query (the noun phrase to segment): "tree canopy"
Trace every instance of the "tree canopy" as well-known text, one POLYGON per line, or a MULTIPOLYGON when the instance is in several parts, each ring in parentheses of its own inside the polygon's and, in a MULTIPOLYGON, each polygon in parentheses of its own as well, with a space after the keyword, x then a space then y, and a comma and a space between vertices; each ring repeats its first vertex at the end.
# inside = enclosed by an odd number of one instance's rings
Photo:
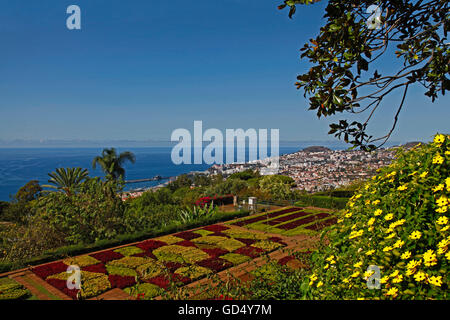
MULTIPOLYGON (((389 139, 397 124, 400 113, 404 107, 409 88, 420 86, 425 88, 425 94, 433 102, 450 88, 449 72, 450 50, 447 35, 450 26, 449 11, 449 4, 447 0, 400 0, 396 1, 356 0, 345 1, 337 0, 329 0, 325 12, 326 24, 320 29, 320 33, 301 48, 301 58, 308 59, 312 66, 307 72, 298 76, 296 84, 298 89, 303 89, 305 98, 309 98, 309 110, 316 110, 318 118, 333 115, 337 113, 363 114, 365 119, 351 122, 346 119, 331 124, 329 133, 364 150, 371 150, 381 146, 389 139), (382 104, 393 103, 385 99, 389 96, 395 96, 398 91, 399 97, 392 125, 384 136, 374 137, 368 133, 368 124, 382 104), (395 68, 383 68, 383 63, 387 57, 395 63, 395 68)), ((321 0, 285 0, 278 9, 289 8, 289 16, 291 19, 297 10, 297 5, 307 5, 321 0)))

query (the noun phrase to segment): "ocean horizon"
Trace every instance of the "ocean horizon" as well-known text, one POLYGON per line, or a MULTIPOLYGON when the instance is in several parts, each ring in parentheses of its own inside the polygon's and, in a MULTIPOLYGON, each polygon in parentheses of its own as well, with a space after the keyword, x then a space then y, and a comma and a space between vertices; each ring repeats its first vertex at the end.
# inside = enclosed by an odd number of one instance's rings
MULTIPOLYGON (((10 201, 12 196, 23 186, 31 180, 37 180, 41 185, 48 184, 48 174, 62 167, 79 167, 88 169, 90 176, 104 177, 103 172, 98 167, 95 171, 92 167, 93 158, 101 154, 103 148, 0 148, 0 201, 10 201)), ((126 172, 125 180, 149 179, 156 176, 171 177, 195 171, 204 171, 209 168, 211 164, 186 164, 176 165, 172 163, 171 158, 172 147, 150 147, 134 148, 117 148, 118 152, 131 151, 136 155, 136 164, 128 163, 124 165, 126 172)), ((151 187, 162 183, 160 180, 139 183, 127 184, 125 190, 151 187)), ((307 146, 280 146, 279 155, 296 152, 307 146)), ((246 148, 247 160, 248 158, 248 148, 246 148)), ((267 154, 270 155, 270 147, 267 154)))

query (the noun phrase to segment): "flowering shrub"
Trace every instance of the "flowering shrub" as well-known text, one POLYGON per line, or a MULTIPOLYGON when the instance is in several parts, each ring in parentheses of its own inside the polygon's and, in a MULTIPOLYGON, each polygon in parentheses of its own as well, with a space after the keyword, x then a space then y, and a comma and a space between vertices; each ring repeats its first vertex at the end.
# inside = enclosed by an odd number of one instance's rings
POLYGON ((328 234, 329 245, 313 255, 313 271, 305 285, 312 298, 319 299, 448 299, 449 279, 448 268, 450 256, 448 248, 450 243, 448 214, 450 205, 449 201, 450 187, 449 165, 450 153, 450 137, 439 133, 430 144, 417 146, 408 152, 400 150, 396 160, 391 165, 380 170, 379 174, 367 182, 350 200, 338 221, 328 234), (370 265, 378 266, 381 275, 377 278, 376 269, 371 271, 370 265))

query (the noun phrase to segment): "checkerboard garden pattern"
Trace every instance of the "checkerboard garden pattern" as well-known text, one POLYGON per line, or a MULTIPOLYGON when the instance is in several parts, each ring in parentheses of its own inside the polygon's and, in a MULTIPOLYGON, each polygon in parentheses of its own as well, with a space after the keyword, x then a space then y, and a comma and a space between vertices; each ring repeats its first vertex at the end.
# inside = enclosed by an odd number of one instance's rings
POLYGON ((286 245, 280 238, 260 233, 244 231, 222 225, 212 225, 191 231, 186 231, 140 242, 135 244, 119 248, 62 260, 33 268, 33 272, 49 284, 76 300, 79 293, 85 298, 95 297, 105 292, 115 288, 121 289, 133 296, 140 295, 146 299, 161 295, 171 284, 184 285, 206 276, 211 273, 221 271, 263 255, 286 245), (78 265, 81 270, 82 292, 76 289, 68 290, 67 281, 70 275, 67 271, 69 265, 78 265), (135 284, 137 278, 140 284, 135 284))
POLYGON ((230 224, 233 225, 273 233, 281 234, 286 236, 297 235, 303 233, 315 233, 320 231, 326 227, 334 224, 337 222, 337 218, 330 212, 321 212, 320 209, 314 208, 315 209, 310 208, 306 209, 297 207, 290 207, 256 215, 249 218, 244 218, 230 224))

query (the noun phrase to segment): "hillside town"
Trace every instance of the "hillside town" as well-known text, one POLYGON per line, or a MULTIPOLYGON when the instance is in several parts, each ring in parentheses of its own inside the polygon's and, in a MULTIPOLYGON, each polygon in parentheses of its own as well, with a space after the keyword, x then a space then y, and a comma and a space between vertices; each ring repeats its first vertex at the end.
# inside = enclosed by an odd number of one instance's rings
POLYGON ((362 151, 351 150, 333 150, 323 147, 310 147, 300 151, 289 154, 283 155, 279 157, 279 167, 275 168, 273 159, 268 159, 258 160, 243 164, 237 163, 233 164, 215 165, 209 169, 210 174, 218 174, 229 175, 233 173, 243 171, 248 169, 257 170, 262 174, 273 174, 275 170, 280 174, 289 176, 295 180, 298 189, 313 192, 333 189, 348 184, 352 181, 366 179, 375 174, 376 170, 389 164, 394 159, 395 149, 380 149, 370 153, 362 151))

